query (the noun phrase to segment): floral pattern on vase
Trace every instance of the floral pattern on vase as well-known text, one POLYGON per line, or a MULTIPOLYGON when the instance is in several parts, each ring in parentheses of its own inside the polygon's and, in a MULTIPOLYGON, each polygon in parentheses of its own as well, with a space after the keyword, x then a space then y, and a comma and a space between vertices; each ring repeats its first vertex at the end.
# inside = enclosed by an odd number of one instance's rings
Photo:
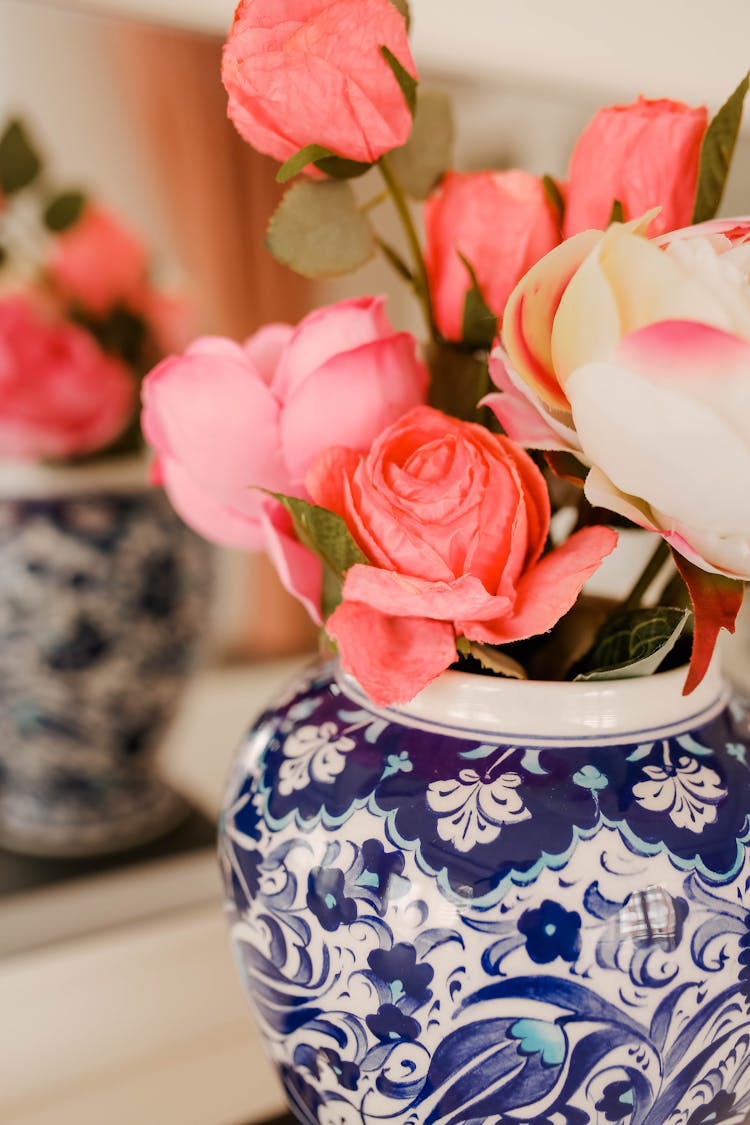
POLYGON ((205 619, 211 588, 211 549, 178 519, 160 493, 143 485, 124 491, 97 491, 23 499, 0 498, 0 841, 13 849, 48 855, 84 855, 129 847, 169 829, 186 815, 187 806, 150 772, 150 759, 178 703, 183 686, 204 649, 205 619))
POLYGON ((295 1116, 309 1125, 387 1120, 405 1125, 633 1123, 693 1125, 742 1120, 750 1110, 750 858, 750 728, 745 712, 720 698, 684 720, 609 738, 503 740, 374 708, 330 667, 309 676, 257 722, 238 755, 222 818, 221 855, 234 950, 295 1116), (288 783, 300 760, 305 745, 305 786, 288 783))

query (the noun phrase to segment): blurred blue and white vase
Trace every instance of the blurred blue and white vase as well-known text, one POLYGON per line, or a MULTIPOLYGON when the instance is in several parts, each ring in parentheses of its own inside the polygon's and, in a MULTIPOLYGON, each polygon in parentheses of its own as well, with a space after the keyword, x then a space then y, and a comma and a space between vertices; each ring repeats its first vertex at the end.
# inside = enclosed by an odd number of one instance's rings
POLYGON ((606 1125, 711 1125, 744 1121, 750 1107, 750 726, 714 668, 695 694, 683 698, 684 669, 638 680, 572 684, 510 681, 448 672, 406 707, 379 709, 333 664, 307 675, 258 721, 239 751, 223 811, 220 852, 235 957, 294 1114, 308 1125, 422 1125, 606 1125))
POLYGON ((210 548, 181 523, 159 490, 148 487, 143 461, 127 460, 73 468, 3 465, 0 474, 0 847, 46 856, 80 856, 110 852, 141 844, 175 827, 188 811, 184 802, 152 773, 153 755, 205 646, 212 569, 210 548))

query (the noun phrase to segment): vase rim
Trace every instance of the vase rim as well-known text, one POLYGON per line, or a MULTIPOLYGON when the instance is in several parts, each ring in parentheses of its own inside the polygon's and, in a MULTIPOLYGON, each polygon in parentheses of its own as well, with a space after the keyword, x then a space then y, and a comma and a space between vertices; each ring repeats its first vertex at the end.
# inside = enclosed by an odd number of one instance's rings
POLYGON ((133 454, 69 464, 53 465, 34 462, 0 460, 0 499, 27 499, 97 492, 123 492, 142 491, 149 487, 148 478, 148 458, 141 454, 133 454))
POLYGON ((466 737, 473 734, 500 742, 522 738, 527 745, 576 744, 587 740, 599 744, 664 737, 707 721, 725 707, 730 693, 722 677, 719 661, 715 658, 700 685, 688 697, 682 694, 688 666, 645 677, 603 681, 574 682, 518 680, 447 670, 409 702, 388 707, 375 706, 354 678, 338 668, 336 678, 342 691, 381 716, 410 725, 466 737))

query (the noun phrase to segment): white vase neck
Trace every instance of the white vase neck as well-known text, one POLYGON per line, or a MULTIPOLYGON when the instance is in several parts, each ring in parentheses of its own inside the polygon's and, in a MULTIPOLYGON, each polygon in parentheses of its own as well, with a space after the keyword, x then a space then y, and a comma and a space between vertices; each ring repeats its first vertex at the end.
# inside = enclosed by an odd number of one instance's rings
POLYGON ((337 682, 346 695, 374 711, 409 725, 499 741, 523 740, 524 744, 572 744, 590 740, 599 743, 654 739, 692 727, 721 710, 729 697, 716 660, 697 689, 686 697, 682 693, 687 671, 686 667, 644 678, 591 682, 518 681, 447 670, 409 703, 388 708, 376 707, 352 677, 338 670, 337 682))

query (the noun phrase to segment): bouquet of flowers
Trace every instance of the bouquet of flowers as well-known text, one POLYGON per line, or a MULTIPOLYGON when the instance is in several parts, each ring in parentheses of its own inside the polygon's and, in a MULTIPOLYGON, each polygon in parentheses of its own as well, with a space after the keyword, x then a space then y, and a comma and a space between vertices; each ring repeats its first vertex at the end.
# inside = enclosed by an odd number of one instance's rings
POLYGON ((245 549, 267 549, 288 589, 301 599, 340 653, 342 663, 377 704, 407 701, 449 666, 511 676, 615 678, 642 675, 682 662, 692 632, 687 692, 705 675, 720 628, 732 630, 750 570, 750 220, 715 221, 740 121, 746 78, 711 122, 705 108, 646 98, 599 111, 577 141, 565 183, 515 170, 462 173, 451 169, 452 119, 446 96, 421 88, 408 40, 409 11, 402 0, 241 0, 224 52, 223 73, 232 121, 251 145, 281 161, 279 181, 292 181, 269 225, 267 246, 278 259, 310 278, 353 271, 379 250, 415 294, 424 314, 426 344, 391 328, 381 297, 342 301, 309 314, 297 326, 270 324, 243 343, 204 337, 156 367, 144 384, 143 430, 156 453, 154 472, 182 516, 206 537, 245 549), (617 542, 617 527, 639 527, 654 538, 653 558, 624 603, 597 609, 594 632, 574 623, 583 586, 617 542), (388 199, 402 222, 404 246, 393 246, 378 235, 374 216, 388 199), (553 508, 570 508, 567 536, 549 534, 553 508), (414 206, 421 206, 424 240, 419 235, 414 206))
POLYGON ((146 247, 112 212, 77 189, 63 189, 53 183, 38 147, 21 121, 11 120, 0 133, 0 459, 71 461, 85 456, 129 453, 141 447, 138 402, 138 383, 159 358, 189 339, 189 313, 186 301, 155 286, 146 247))

